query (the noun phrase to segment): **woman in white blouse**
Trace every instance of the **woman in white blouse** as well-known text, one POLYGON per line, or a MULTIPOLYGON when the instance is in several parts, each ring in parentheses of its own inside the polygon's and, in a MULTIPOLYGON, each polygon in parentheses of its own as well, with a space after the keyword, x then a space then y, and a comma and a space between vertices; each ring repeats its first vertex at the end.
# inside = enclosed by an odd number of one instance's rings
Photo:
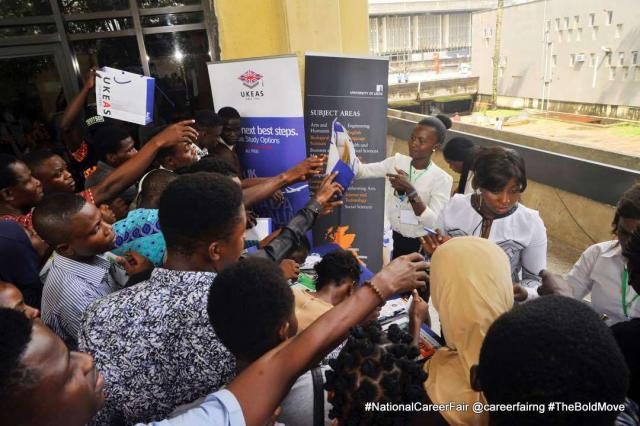
POLYGON ((501 247, 509 257, 516 301, 521 301, 538 296, 537 288, 541 283, 540 272, 546 269, 547 247, 547 238, 545 226, 537 211, 528 208, 520 203, 520 197, 527 187, 527 181, 524 160, 516 151, 499 147, 479 148, 475 158, 473 169, 474 174, 473 183, 476 192, 472 194, 455 194, 443 210, 437 222, 437 227, 441 235, 425 237, 423 248, 429 253, 433 253, 437 246, 456 236, 478 236, 491 240, 501 247))
POLYGON ((640 318, 640 300, 638 294, 629 283, 629 275, 627 267, 627 260, 623 254, 630 243, 633 233, 640 225, 640 184, 636 184, 624 193, 618 203, 613 222, 613 227, 617 240, 608 241, 592 245, 583 253, 572 269, 564 278, 576 299, 582 300, 587 294, 591 293, 591 305, 593 309, 607 319, 607 324, 610 325, 633 318, 640 318))
POLYGON ((435 150, 443 144, 447 129, 440 119, 428 117, 418 123, 412 133, 409 143, 409 156, 398 154, 381 162, 368 164, 360 163, 357 168, 356 179, 387 177, 394 191, 387 191, 385 201, 386 214, 393 230, 393 258, 418 251, 420 247, 419 237, 426 235, 425 227, 433 228, 440 212, 449 199, 453 180, 449 175, 431 161, 431 157, 435 150))

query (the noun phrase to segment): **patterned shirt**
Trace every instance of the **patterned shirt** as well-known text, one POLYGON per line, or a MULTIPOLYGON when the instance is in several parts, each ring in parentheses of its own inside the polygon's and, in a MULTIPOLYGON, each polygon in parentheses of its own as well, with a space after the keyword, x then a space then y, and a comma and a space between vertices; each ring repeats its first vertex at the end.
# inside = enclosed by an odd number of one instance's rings
POLYGON ((50 269, 45 282, 42 297, 41 311, 42 319, 55 333, 59 335, 68 346, 74 350, 77 346, 77 338, 80 327, 80 319, 82 314, 89 305, 97 299, 114 291, 118 288, 111 272, 111 264, 105 256, 96 256, 89 262, 81 262, 65 257, 54 252, 50 269))
POLYGON ((80 348, 93 354, 97 368, 105 378, 106 405, 92 422, 96 425, 129 424, 163 419, 176 407, 211 393, 230 381, 235 373, 235 359, 218 339, 209 323, 207 311, 208 290, 216 274, 209 272, 187 272, 155 268, 149 280, 112 294, 92 304, 84 314, 79 338, 80 348))
POLYGON ((112 251, 119 255, 123 255, 128 251, 134 251, 139 253, 146 257, 156 266, 161 266, 165 255, 166 247, 163 235, 160 230, 159 218, 157 209, 149 209, 139 208, 128 213, 127 217, 113 224, 113 229, 116 235, 116 240, 115 244, 116 248, 112 251))

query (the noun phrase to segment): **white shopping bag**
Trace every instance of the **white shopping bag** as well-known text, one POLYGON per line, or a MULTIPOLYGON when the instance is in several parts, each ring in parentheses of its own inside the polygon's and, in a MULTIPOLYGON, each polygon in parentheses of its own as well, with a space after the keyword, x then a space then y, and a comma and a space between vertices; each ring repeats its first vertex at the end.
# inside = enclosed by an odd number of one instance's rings
POLYGON ((150 124, 153 120, 155 78, 148 77, 108 67, 104 67, 98 70, 95 84, 97 111, 99 115, 142 125, 150 124))

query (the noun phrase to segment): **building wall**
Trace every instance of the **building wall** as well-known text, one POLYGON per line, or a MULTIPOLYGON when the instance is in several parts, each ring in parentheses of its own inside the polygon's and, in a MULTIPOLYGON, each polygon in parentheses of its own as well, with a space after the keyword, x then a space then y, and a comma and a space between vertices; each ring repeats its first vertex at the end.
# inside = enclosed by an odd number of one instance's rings
MULTIPOLYGON (((498 94, 511 97, 543 98, 543 81, 547 81, 544 91, 544 97, 552 100, 592 104, 640 106, 640 4, 638 0, 543 0, 535 2, 504 8, 498 94), (604 47, 611 50, 611 55, 605 55, 604 47), (584 55, 584 61, 579 61, 578 55, 584 55)), ((472 38, 472 73, 480 75, 480 93, 491 94, 492 76, 492 61, 495 38, 496 10, 473 13, 472 38)))

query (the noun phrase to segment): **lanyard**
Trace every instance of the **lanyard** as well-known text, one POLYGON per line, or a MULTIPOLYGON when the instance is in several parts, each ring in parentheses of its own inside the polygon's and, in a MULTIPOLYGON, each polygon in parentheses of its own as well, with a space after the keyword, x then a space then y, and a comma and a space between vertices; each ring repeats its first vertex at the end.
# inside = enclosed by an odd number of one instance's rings
POLYGON ((628 304, 626 301, 627 297, 628 281, 628 271, 626 265, 622 273, 621 292, 622 304, 623 312, 626 318, 628 318, 628 309, 635 301, 640 295, 638 293, 628 304))
MULTIPOLYGON (((410 183, 413 184, 425 173, 426 173, 431 165, 431 161, 426 168, 420 173, 415 176, 415 180, 412 176, 413 176, 413 168, 412 164, 410 164, 409 179, 410 183)), ((416 171, 418 170, 417 168, 416 171)))

